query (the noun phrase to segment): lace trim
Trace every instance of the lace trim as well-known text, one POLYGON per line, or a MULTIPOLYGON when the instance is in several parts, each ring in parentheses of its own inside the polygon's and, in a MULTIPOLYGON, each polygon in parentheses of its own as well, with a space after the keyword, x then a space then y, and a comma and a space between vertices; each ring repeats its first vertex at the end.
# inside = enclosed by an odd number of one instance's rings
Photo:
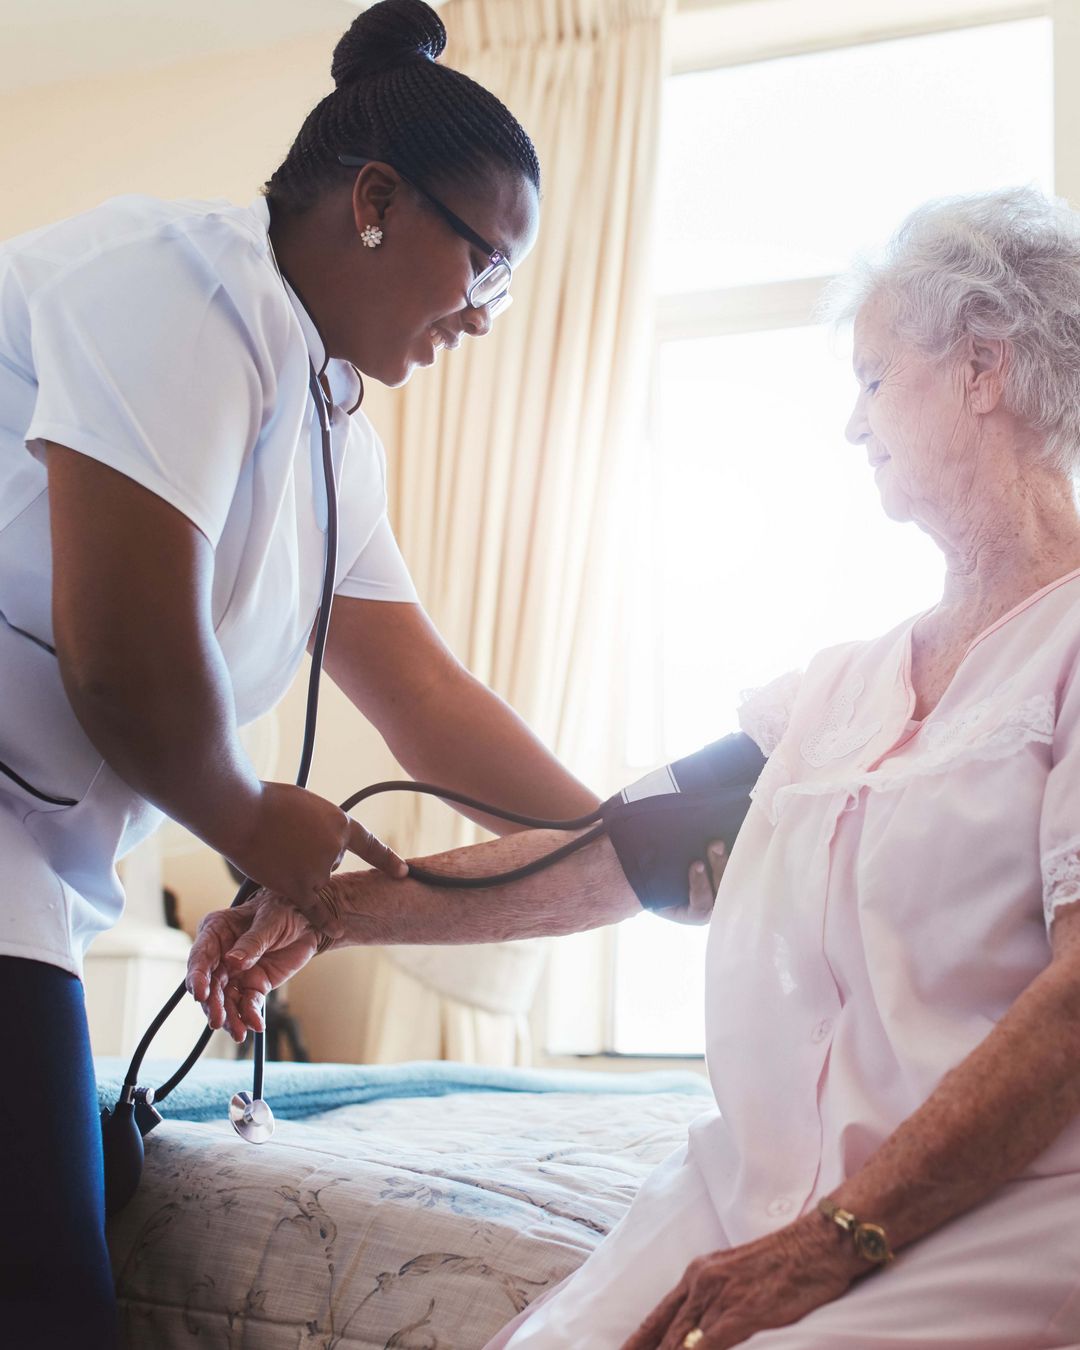
POLYGON ((973 762, 991 762, 1010 757, 1028 743, 1052 743, 1055 726, 1055 701, 1052 695, 1034 695, 1009 710, 996 725, 986 726, 1000 691, 953 718, 937 723, 927 722, 922 729, 924 752, 895 765, 888 761, 873 773, 863 772, 830 779, 785 784, 776 788, 770 813, 775 823, 783 799, 796 795, 819 796, 845 791, 854 797, 863 788, 876 792, 895 791, 918 779, 946 772, 973 762))
POLYGON ((1080 900, 1080 840, 1075 840, 1043 856, 1042 869, 1044 913, 1048 930, 1051 925, 1056 911, 1060 906, 1080 900))
POLYGON ((801 671, 790 671, 764 686, 744 692, 737 714, 741 730, 752 738, 767 758, 773 755, 788 727, 802 677, 801 671))
POLYGON ((881 719, 869 719, 852 726, 856 701, 864 692, 865 682, 861 674, 851 676, 830 701, 820 722, 801 742, 800 752, 804 760, 813 767, 820 768, 833 760, 844 758, 865 745, 882 730, 881 719))

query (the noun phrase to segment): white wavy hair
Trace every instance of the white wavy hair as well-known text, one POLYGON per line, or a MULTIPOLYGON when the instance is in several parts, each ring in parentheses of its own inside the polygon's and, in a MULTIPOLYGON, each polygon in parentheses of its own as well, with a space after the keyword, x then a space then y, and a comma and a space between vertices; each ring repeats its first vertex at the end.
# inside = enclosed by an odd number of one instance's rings
POLYGON ((896 333, 928 354, 947 358, 964 338, 997 339, 1009 344, 1004 395, 1007 407, 1045 437, 1046 457, 1070 474, 1080 473, 1080 213, 1032 188, 1015 188, 930 202, 914 211, 902 224, 879 259, 863 259, 830 286, 823 306, 833 321, 851 320, 868 301, 885 298, 896 333))

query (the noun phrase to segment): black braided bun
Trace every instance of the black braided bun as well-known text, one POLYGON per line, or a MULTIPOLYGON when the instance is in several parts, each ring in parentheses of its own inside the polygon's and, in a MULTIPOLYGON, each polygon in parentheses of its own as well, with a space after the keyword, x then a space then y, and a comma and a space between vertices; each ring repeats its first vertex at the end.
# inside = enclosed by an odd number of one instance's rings
POLYGON ((447 36, 445 26, 435 11, 422 0, 380 0, 355 19, 334 50, 331 67, 332 77, 338 89, 418 59, 436 60, 445 49, 447 36))
POLYGON ((486 172, 519 173, 539 189, 540 169, 533 143, 516 119, 495 95, 462 73, 436 61, 446 44, 446 31, 440 18, 424 0, 382 0, 357 16, 334 50, 331 70, 336 86, 308 115, 287 156, 264 189, 272 205, 290 213, 306 210, 322 193, 351 183, 356 171, 339 165, 339 154, 384 160, 413 182, 430 190, 452 180, 479 186, 486 172))

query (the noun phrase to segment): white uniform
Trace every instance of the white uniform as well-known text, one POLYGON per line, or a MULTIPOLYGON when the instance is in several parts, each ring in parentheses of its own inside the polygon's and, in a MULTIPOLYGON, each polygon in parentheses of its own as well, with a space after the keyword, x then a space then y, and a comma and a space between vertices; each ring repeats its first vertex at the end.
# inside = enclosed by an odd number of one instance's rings
POLYGON ((250 207, 127 197, 0 245, 0 765, 0 953, 50 963, 79 974, 87 942, 118 919, 124 901, 113 864, 158 824, 160 814, 120 780, 90 744, 64 694, 52 645, 50 537, 44 443, 58 442, 120 471, 182 511, 214 545, 213 622, 231 679, 239 724, 259 716, 280 700, 297 670, 317 611, 323 571, 326 510, 319 425, 309 390, 309 358, 333 391, 332 444, 340 491, 339 595, 412 602, 417 597, 386 517, 385 455, 358 404, 362 390, 353 367, 327 357, 311 316, 276 271, 268 239, 269 212, 262 198, 250 207))

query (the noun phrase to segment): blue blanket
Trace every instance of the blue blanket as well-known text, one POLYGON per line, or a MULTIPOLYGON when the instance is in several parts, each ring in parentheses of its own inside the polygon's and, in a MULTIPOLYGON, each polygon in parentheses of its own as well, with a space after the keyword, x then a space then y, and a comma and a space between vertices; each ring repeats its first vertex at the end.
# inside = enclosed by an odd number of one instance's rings
MULTIPOLYGON (((706 1078, 688 1071, 662 1071, 639 1073, 494 1068, 449 1062, 415 1062, 397 1065, 303 1064, 271 1062, 266 1065, 264 1093, 279 1119, 302 1119, 334 1108, 389 1098, 438 1096, 461 1092, 576 1093, 631 1095, 646 1093, 678 1093, 702 1096, 704 1109, 711 1092, 706 1078)), ((226 1116, 229 1098, 241 1088, 250 1091, 252 1078, 251 1061, 204 1059, 164 1102, 161 1110, 171 1118, 195 1121, 219 1120, 226 1116)), ((111 1108, 117 1099, 127 1065, 123 1059, 98 1057, 96 1065, 101 1104, 111 1108)), ((141 1085, 154 1086, 165 1081, 178 1066, 169 1061, 147 1060, 139 1079, 141 1085)))

